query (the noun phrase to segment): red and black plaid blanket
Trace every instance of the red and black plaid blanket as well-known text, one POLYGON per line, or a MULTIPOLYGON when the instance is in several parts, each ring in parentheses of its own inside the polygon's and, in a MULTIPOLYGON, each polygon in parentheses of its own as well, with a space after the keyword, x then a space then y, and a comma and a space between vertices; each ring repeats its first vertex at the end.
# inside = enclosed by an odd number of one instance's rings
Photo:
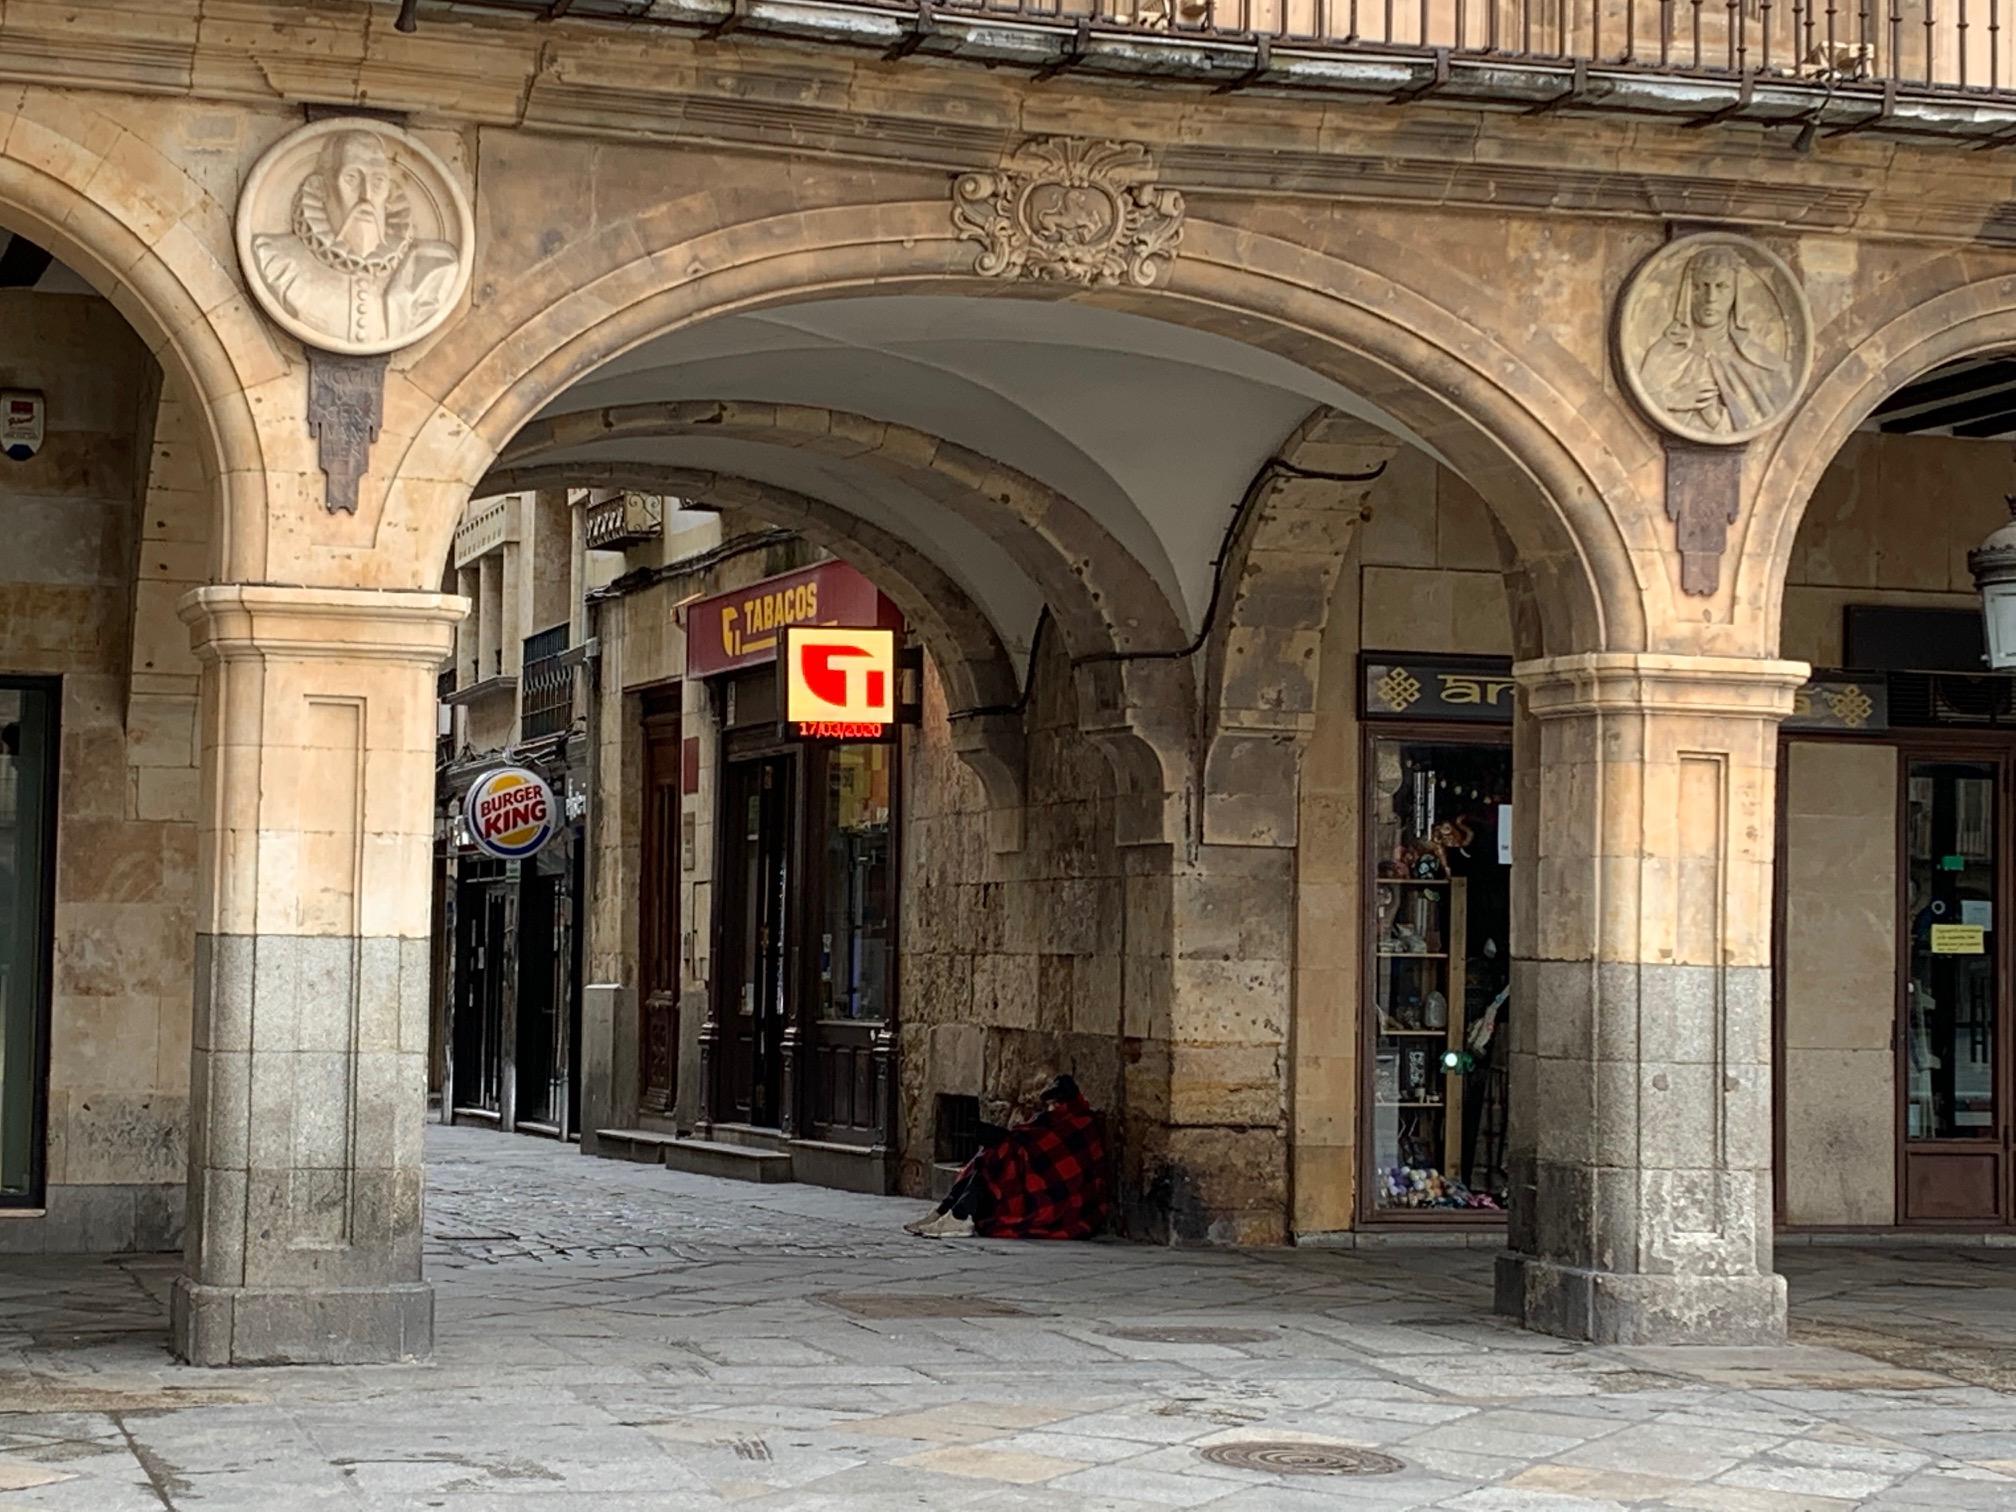
POLYGON ((1108 1209, 1106 1153, 1096 1114, 1081 1095, 1065 1103, 1048 1105, 1033 1118, 1008 1130, 1005 1139, 982 1150, 975 1158, 979 1163, 978 1178, 993 1199, 976 1214, 976 1232, 984 1236, 1071 1240, 1088 1238, 1104 1224, 1108 1209))

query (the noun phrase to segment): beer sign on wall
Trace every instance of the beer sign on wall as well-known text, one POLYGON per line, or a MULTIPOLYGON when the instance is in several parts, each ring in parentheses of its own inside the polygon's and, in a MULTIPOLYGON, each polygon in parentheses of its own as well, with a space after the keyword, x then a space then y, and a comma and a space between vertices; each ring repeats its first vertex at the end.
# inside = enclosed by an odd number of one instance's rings
POLYGON ((790 626, 783 630, 783 726, 791 739, 869 741, 888 738, 897 722, 897 656, 895 631, 884 628, 790 626))
POLYGON ((489 770, 474 781, 465 799, 464 818, 468 834, 479 849, 494 857, 509 861, 531 858, 551 839, 556 826, 556 807, 552 790, 538 774, 522 767, 508 766, 489 770))

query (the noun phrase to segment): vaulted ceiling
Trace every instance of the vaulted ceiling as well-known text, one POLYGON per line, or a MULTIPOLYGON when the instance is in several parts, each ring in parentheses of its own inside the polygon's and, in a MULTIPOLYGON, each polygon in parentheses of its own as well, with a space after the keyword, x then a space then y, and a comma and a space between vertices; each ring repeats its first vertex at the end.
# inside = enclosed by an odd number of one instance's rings
MULTIPOLYGON (((1158 581, 1180 620, 1194 629, 1203 615, 1225 530, 1257 471, 1315 407, 1327 405, 1405 436, 1393 420, 1338 385, 1290 361, 1227 338, 1135 315, 1051 300, 906 295, 835 299, 728 317, 653 340, 600 370, 548 408, 546 417, 594 409, 672 401, 738 400, 811 406, 860 414, 943 438, 1027 474, 1088 511, 1158 581)), ((514 463, 645 463, 710 469, 796 490, 853 512, 921 546, 988 614, 1012 652, 1025 651, 1043 603, 1037 589, 993 541, 925 496, 835 458, 738 440, 620 437, 582 440, 514 463)))

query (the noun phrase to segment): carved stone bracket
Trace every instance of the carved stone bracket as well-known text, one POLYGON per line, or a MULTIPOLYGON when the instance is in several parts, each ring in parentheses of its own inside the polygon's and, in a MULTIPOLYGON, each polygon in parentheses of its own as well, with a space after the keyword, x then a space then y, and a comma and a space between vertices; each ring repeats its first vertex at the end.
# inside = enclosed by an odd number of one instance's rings
POLYGON ((1181 238, 1185 204, 1180 192, 1154 184, 1157 169, 1146 147, 1137 143, 1051 138, 1026 143, 996 171, 964 173, 954 183, 953 219, 960 238, 982 244, 974 269, 980 276, 1074 282, 1090 286, 1152 286, 1165 275, 1181 238))
POLYGON ((1726 546, 1728 527, 1740 517, 1743 450, 1690 445, 1669 439, 1666 450, 1666 492, 1668 517, 1674 522, 1681 563, 1680 579, 1684 594, 1712 597, 1719 589, 1721 557, 1726 546))
POLYGON ((336 355, 310 347, 308 425, 318 440, 318 462, 326 476, 325 507, 330 512, 356 513, 361 480, 368 470, 369 452, 382 424, 383 385, 389 359, 386 355, 358 357, 336 355))

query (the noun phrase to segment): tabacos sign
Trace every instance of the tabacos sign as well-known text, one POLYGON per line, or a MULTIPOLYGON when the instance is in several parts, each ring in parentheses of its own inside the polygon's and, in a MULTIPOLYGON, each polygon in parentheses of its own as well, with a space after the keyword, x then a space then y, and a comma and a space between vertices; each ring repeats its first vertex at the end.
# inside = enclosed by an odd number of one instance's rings
POLYGON ((896 636, 893 630, 881 628, 791 626, 783 630, 783 732, 792 738, 818 740, 876 740, 888 737, 897 720, 896 636))
POLYGON ((860 573, 842 563, 831 561, 757 582, 747 587, 681 604, 680 615, 686 634, 687 676, 701 679, 770 663, 778 659, 783 631, 796 625, 857 626, 902 629, 902 614, 860 573))
POLYGON ((503 860, 521 860, 536 854, 552 837, 556 824, 556 804, 551 788, 539 775, 523 767, 509 766, 489 770, 474 781, 464 801, 464 820, 471 839, 483 852, 503 860))

